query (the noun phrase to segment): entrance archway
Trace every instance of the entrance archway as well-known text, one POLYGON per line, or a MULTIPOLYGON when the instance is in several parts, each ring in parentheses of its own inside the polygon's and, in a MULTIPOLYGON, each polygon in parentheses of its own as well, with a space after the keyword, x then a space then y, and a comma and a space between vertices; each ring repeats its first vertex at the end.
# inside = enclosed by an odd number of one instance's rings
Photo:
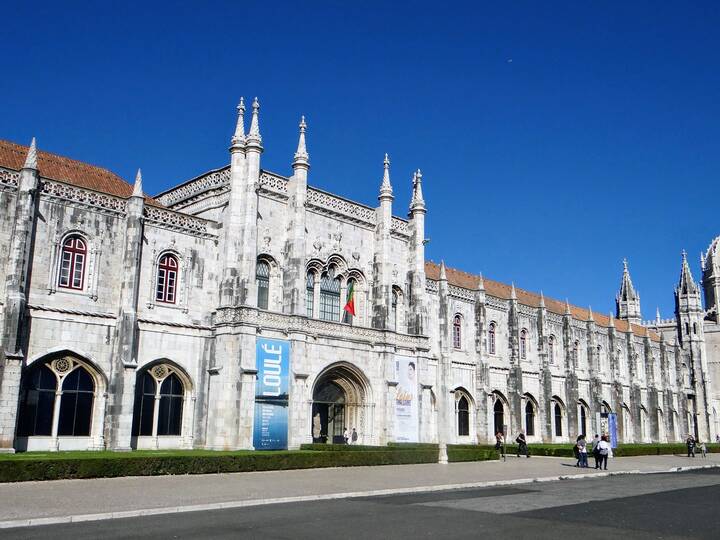
POLYGON ((363 442, 368 435, 370 428, 366 411, 368 407, 369 395, 368 385, 362 372, 353 366, 344 363, 334 365, 328 368, 318 376, 313 388, 311 419, 311 434, 314 443, 324 443, 343 444, 345 430, 351 435, 354 428, 357 433, 357 443, 363 442))

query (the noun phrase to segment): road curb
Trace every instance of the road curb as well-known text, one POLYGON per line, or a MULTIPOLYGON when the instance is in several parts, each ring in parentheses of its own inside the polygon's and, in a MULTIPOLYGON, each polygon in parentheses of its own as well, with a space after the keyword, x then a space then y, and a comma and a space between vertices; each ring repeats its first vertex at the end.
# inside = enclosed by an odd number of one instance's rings
POLYGON ((252 499, 192 505, 151 508, 114 512, 23 519, 0 521, 0 529, 17 528, 93 521, 97 521, 156 515, 250 507, 301 502, 374 497, 489 487, 508 486, 535 483, 630 475, 662 474, 704 469, 720 468, 720 464, 692 466, 679 466, 664 470, 653 470, 647 471, 635 470, 599 472, 570 475, 560 475, 541 477, 454 484, 394 488, 356 492, 347 492, 300 496, 260 499, 252 499))

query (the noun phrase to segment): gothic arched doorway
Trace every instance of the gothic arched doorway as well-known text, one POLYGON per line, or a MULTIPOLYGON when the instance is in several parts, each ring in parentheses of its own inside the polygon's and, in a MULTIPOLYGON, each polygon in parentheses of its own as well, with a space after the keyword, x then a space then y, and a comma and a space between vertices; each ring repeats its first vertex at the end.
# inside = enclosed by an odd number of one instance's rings
POLYGON ((367 384, 362 373, 354 367, 344 364, 338 364, 329 368, 318 376, 313 389, 311 431, 313 442, 343 444, 345 430, 351 435, 354 428, 358 435, 357 442, 364 440, 367 434, 368 422, 366 411, 368 400, 367 384))

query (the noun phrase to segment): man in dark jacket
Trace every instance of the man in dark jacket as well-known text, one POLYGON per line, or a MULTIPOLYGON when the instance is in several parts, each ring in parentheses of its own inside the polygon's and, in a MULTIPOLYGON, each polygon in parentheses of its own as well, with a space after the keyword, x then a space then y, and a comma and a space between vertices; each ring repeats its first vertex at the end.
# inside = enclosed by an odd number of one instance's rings
POLYGON ((522 454, 529 458, 529 453, 526 439, 524 433, 521 431, 515 441, 518 445, 517 454, 517 458, 522 454))

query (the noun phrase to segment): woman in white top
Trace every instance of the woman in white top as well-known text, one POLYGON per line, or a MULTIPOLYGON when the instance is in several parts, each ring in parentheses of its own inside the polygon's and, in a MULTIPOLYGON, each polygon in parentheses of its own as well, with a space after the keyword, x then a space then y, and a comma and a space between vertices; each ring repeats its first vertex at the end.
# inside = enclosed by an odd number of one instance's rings
POLYGON ((612 449, 609 441, 607 436, 603 435, 600 441, 597 446, 599 451, 599 468, 607 470, 607 465, 608 457, 612 457, 612 449))

